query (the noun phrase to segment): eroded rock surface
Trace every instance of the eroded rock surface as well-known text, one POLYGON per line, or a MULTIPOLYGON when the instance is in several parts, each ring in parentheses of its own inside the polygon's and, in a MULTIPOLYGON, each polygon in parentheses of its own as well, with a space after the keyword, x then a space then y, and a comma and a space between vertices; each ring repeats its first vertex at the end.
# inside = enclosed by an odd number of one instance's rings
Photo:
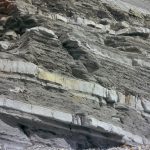
POLYGON ((148 8, 150 2, 146 1, 142 3, 138 0, 134 1, 122 0, 64 0, 1 0, 0 3, 0 128, 0 149, 5 150, 32 150, 37 149, 41 150, 58 149, 113 149, 135 148, 145 149, 149 148, 150 142, 150 58, 150 13, 148 8))

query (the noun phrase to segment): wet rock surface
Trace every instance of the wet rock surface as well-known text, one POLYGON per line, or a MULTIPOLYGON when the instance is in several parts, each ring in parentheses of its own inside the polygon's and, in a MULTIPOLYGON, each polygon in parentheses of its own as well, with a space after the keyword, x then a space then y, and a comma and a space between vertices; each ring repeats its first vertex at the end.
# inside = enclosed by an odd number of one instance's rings
POLYGON ((0 149, 5 150, 32 150, 37 149, 41 150, 58 149, 142 149, 144 150, 149 149, 150 139, 150 71, 150 22, 149 1, 137 1, 119 0, 115 1, 111 0, 100 1, 94 0, 67 0, 63 1, 59 0, 1 0, 0 3, 0 128, 0 149))

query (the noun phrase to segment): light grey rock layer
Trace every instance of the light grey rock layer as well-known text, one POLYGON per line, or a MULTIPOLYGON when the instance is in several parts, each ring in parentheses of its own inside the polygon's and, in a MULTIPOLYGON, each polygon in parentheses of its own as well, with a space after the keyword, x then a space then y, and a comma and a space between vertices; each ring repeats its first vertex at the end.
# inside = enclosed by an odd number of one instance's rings
MULTIPOLYGON (((134 108, 140 108, 135 106, 138 105, 140 105, 141 100, 132 95, 127 97, 123 94, 118 92, 118 91, 106 89, 106 88, 98 84, 90 82, 86 82, 84 81, 66 77, 61 75, 48 72, 41 69, 37 66, 32 63, 17 61, 11 61, 3 59, 4 60, 0 60, 1 64, 0 69, 0 71, 4 72, 13 73, 18 73, 23 74, 32 75, 38 78, 39 79, 45 80, 53 83, 55 87, 55 84, 59 84, 63 90, 72 90, 73 92, 77 91, 81 93, 77 96, 81 97, 79 96, 83 97, 82 93, 85 93, 86 98, 89 95, 95 95, 95 96, 104 98, 109 103, 117 103, 119 102, 125 105, 127 98, 129 102, 127 103, 133 103, 129 106, 131 106, 134 108), (137 102, 138 100, 138 104, 137 102)), ((15 89, 18 91, 19 93, 19 89, 15 89)), ((141 111, 141 109, 137 109, 140 111, 141 111)), ((95 99, 94 96, 93 97, 93 99, 95 99)), ((147 110, 145 107, 143 108, 147 110)), ((12 92, 14 91, 12 90, 11 90, 12 92)))
POLYGON ((91 128, 97 129, 98 130, 99 128, 104 130, 104 132, 112 134, 115 134, 122 137, 120 140, 121 143, 131 144, 149 144, 147 139, 142 139, 142 137, 141 137, 137 135, 133 135, 132 133, 127 132, 122 129, 111 124, 106 123, 98 120, 92 117, 87 116, 87 118, 85 115, 84 121, 80 116, 79 114, 78 118, 77 118, 72 114, 66 113, 56 110, 52 110, 49 108, 33 105, 32 105, 14 100, 10 100, 2 97, 0 99, 0 107, 4 108, 9 109, 20 111, 26 113, 35 115, 42 116, 47 118, 56 120, 61 121, 65 123, 74 125, 75 124, 81 126, 85 126, 91 128), (75 121, 76 119, 78 120, 77 122, 75 121))

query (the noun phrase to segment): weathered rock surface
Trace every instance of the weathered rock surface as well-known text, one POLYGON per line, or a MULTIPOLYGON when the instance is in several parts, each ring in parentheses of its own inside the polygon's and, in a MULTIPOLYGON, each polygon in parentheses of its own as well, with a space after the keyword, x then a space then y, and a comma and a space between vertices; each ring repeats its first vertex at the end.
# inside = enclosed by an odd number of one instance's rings
POLYGON ((41 150, 58 149, 110 149, 114 147, 119 147, 123 149, 131 147, 145 149, 149 148, 150 142, 150 64, 150 14, 149 10, 150 2, 145 0, 142 4, 140 0, 99 0, 67 0, 63 1, 59 0, 1 0, 0 3, 0 128, 0 149, 5 150, 32 150, 37 149, 41 150))

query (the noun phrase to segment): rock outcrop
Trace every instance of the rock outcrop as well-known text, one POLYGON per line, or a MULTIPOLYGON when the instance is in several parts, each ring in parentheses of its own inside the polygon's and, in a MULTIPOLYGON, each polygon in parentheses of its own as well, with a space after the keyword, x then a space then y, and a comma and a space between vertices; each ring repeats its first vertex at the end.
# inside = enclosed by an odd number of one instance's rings
POLYGON ((150 2, 146 1, 141 4, 140 0, 133 1, 123 0, 52 0, 1 0, 0 5, 0 107, 0 149, 5 150, 32 150, 37 149, 41 150, 58 149, 112 149, 116 147, 115 149, 128 149, 132 148, 149 149, 150 141, 150 58, 150 12, 149 10, 150 2))

